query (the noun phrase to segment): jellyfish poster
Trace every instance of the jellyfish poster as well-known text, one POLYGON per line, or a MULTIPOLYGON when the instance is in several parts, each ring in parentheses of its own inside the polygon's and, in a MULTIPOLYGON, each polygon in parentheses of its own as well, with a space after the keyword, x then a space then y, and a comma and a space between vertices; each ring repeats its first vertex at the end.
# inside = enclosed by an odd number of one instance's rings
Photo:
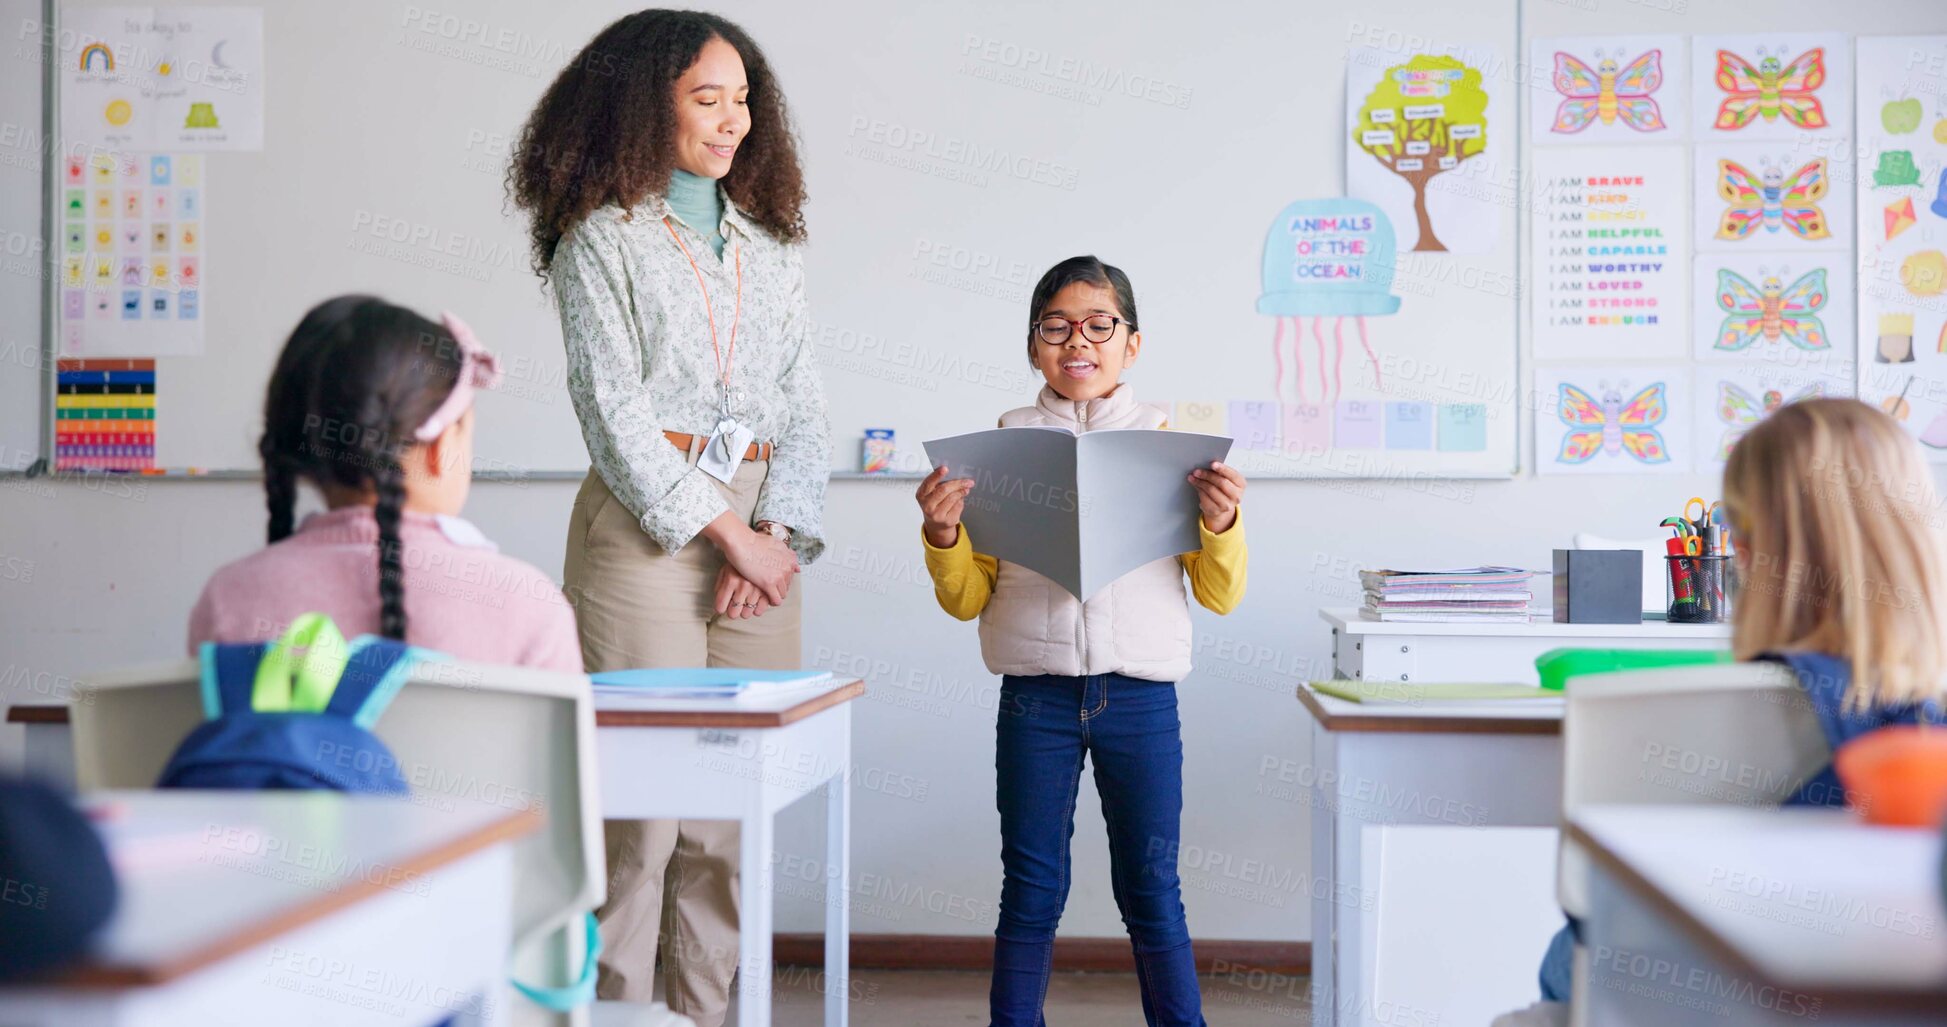
POLYGON ((1686 43, 1682 35, 1621 35, 1611 36, 1537 39, 1531 45, 1530 137, 1535 145, 1610 145, 1682 141, 1687 133, 1690 100, 1686 43))
POLYGON ((1395 239, 1389 219, 1376 205, 1357 199, 1324 199, 1295 202, 1280 212, 1265 240, 1262 271, 1263 292, 1257 303, 1258 312, 1275 318, 1272 342, 1274 394, 1287 403, 1325 405, 1337 402, 1344 394, 1345 357, 1349 332, 1377 391, 1384 391, 1383 373, 1367 318, 1394 314, 1401 301, 1391 293, 1395 264, 1395 239))

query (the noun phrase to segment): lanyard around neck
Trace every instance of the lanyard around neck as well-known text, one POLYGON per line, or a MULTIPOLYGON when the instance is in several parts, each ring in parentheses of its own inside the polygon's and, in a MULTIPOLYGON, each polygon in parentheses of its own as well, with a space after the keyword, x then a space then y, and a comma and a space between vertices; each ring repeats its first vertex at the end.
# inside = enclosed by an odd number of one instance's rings
POLYGON ((727 412, 729 400, 729 386, 737 331, 741 318, 741 245, 732 249, 736 272, 736 290, 734 312, 727 351, 719 348, 714 319, 714 309, 707 286, 696 261, 666 216, 663 223, 690 263, 705 301, 713 351, 722 383, 722 400, 727 412))

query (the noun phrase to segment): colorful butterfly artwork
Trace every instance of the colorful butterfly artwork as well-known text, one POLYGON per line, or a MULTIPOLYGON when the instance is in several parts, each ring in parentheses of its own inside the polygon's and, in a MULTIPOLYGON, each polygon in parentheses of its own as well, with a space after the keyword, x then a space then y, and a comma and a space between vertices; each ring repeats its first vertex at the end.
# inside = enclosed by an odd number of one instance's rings
POLYGON ((1619 389, 1605 387, 1600 401, 1581 389, 1565 382, 1560 384, 1560 418, 1571 430, 1564 435, 1556 462, 1570 464, 1584 464, 1600 452, 1614 456, 1624 451, 1643 464, 1663 464, 1671 460, 1657 427, 1667 416, 1665 385, 1660 382, 1643 389, 1625 404, 1619 389))
POLYGON ((1778 389, 1766 389, 1761 399, 1755 399, 1747 392, 1733 383, 1719 381, 1718 417, 1727 427, 1720 441, 1716 456, 1717 461, 1727 461, 1734 444, 1754 426, 1788 402, 1794 402, 1823 396, 1823 383, 1812 383, 1787 400, 1778 389))
POLYGON ((1814 94, 1824 83, 1826 75, 1823 47, 1808 50, 1785 64, 1779 54, 1767 54, 1760 48, 1757 67, 1729 50, 1717 51, 1716 85, 1728 95, 1720 104, 1713 128, 1725 130, 1741 129, 1758 117, 1772 123, 1782 116, 1789 123, 1801 129, 1821 129, 1829 125, 1820 100, 1814 94))
POLYGON ((1819 268, 1802 275, 1786 288, 1780 275, 1761 272, 1757 285, 1735 271, 1719 268, 1717 276, 1716 304, 1727 315, 1720 326, 1714 348, 1720 351, 1742 351, 1760 338, 1773 343, 1783 339, 1804 350, 1829 349, 1830 340, 1817 313, 1824 307, 1829 297, 1826 268, 1819 268))
POLYGON ((1605 126, 1614 124, 1618 119, 1636 131, 1656 131, 1666 128, 1657 101, 1650 96, 1663 85, 1660 48, 1644 52, 1619 71, 1616 58, 1596 52, 1597 63, 1595 69, 1566 52, 1556 52, 1553 85, 1562 96, 1551 131, 1576 134, 1598 120, 1605 126))
POLYGON ((1777 166, 1768 164, 1760 177, 1735 161, 1719 159, 1717 194, 1730 206, 1722 213, 1716 239, 1745 240, 1762 224, 1767 232, 1776 233, 1782 228, 1804 241, 1828 238, 1827 218, 1817 203, 1825 197, 1830 187, 1827 159, 1817 157, 1787 178, 1777 166))

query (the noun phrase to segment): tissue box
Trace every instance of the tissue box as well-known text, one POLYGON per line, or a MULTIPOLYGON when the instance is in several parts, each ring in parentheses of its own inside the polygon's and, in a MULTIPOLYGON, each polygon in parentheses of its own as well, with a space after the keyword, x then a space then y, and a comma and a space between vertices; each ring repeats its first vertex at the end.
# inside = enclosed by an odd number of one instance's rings
POLYGON ((1557 549, 1553 551, 1553 621, 1560 623, 1598 624, 1632 624, 1642 622, 1643 573, 1643 552, 1634 549, 1614 550, 1557 549))

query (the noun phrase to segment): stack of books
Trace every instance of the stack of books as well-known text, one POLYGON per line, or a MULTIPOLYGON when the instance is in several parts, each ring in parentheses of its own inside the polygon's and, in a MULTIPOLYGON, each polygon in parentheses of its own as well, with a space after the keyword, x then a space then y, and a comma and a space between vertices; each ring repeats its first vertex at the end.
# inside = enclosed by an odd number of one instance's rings
POLYGON ((1412 571, 1394 570, 1362 571, 1360 577, 1366 593, 1362 617, 1383 622, 1455 623, 1482 622, 1524 623, 1530 620, 1533 595, 1529 585, 1536 572, 1508 567, 1480 567, 1445 571, 1412 571))
POLYGON ((604 709, 639 702, 652 704, 671 699, 706 700, 765 698, 781 693, 828 687, 834 676, 828 671, 808 670, 771 671, 735 668, 654 668, 603 672, 591 675, 592 691, 604 709))

